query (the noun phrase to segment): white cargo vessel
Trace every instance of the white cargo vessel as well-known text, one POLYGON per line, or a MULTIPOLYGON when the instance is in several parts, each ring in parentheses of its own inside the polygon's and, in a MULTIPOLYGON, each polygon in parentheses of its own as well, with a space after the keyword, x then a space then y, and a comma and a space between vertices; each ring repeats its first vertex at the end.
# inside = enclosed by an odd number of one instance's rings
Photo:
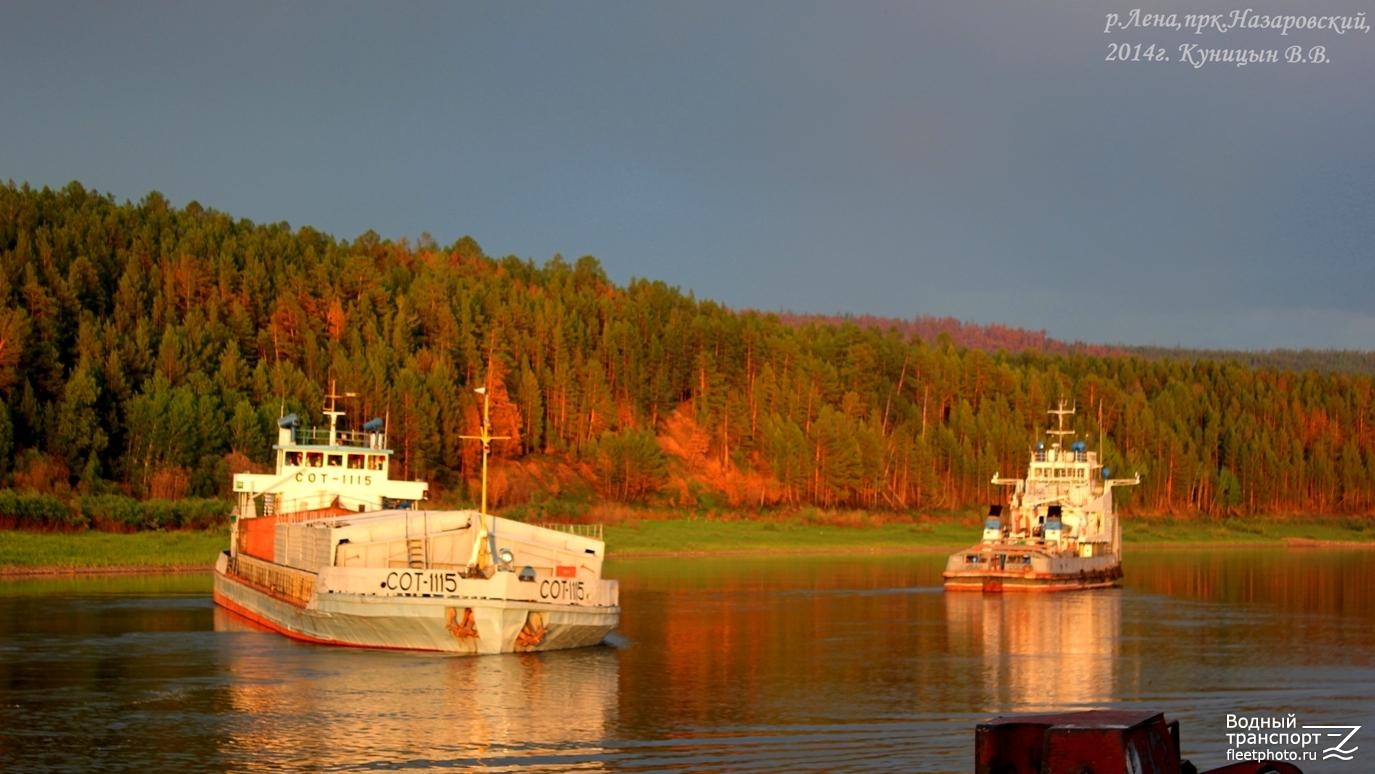
POLYGON ((238 499, 230 546, 217 560, 213 594, 215 603, 294 639, 323 644, 481 654, 553 650, 598 644, 619 622, 618 583, 601 577, 605 548, 598 529, 552 529, 485 514, 485 461, 490 442, 484 396, 483 510, 425 510, 426 482, 391 479, 392 455, 381 420, 372 420, 357 432, 341 429, 336 395, 330 394, 325 411, 328 429, 304 430, 293 415, 280 419, 273 474, 236 473, 232 484, 238 499))

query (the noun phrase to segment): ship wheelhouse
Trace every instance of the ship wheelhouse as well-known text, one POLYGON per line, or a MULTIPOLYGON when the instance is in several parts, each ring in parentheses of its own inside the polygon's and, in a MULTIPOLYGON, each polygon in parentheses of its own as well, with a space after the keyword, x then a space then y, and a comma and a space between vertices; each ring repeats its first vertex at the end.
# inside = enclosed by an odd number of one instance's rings
POLYGON ((389 508, 410 508, 428 496, 427 482, 394 480, 390 476, 393 451, 387 445, 386 423, 378 417, 365 422, 359 431, 340 427, 340 419, 346 415, 337 405, 337 396, 331 393, 324 414, 329 420, 326 428, 304 428, 296 414, 289 414, 278 419, 278 438, 274 448, 274 473, 239 473, 234 476, 233 487, 239 498, 239 516, 246 519, 282 513, 303 513, 312 514, 374 511, 389 508))

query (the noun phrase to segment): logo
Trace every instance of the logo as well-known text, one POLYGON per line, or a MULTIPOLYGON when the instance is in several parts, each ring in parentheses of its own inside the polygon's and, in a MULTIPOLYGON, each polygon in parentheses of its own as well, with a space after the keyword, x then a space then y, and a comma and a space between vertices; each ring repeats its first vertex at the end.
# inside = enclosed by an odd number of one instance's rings
POLYGON ((1348 726, 1304 725, 1304 729, 1320 730, 1328 732, 1324 736, 1331 737, 1340 737, 1340 741, 1331 747, 1323 749, 1323 759, 1335 758, 1347 761, 1352 760, 1352 754, 1360 748, 1353 745, 1349 750, 1344 747, 1362 726, 1348 726))
POLYGON ((1360 747, 1353 742, 1362 725, 1299 725, 1294 712, 1280 717, 1226 715, 1228 743, 1227 759, 1232 761, 1267 760, 1288 762, 1330 760, 1351 761, 1360 747))

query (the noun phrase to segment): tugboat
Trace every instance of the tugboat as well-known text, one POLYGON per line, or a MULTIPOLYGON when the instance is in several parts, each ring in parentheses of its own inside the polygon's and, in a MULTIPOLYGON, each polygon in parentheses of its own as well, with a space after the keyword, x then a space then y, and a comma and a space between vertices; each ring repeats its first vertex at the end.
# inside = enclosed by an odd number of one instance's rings
POLYGON ((569 524, 566 531, 495 517, 486 513, 486 466, 491 440, 486 389, 481 434, 470 437, 483 442, 481 510, 425 510, 422 503, 428 494, 426 482, 391 479, 392 456, 383 419, 369 420, 359 432, 343 429, 333 384, 325 407, 328 429, 304 429, 294 414, 280 418, 273 474, 236 473, 232 484, 238 499, 229 548, 216 561, 213 598, 218 605, 294 639, 323 644, 475 654, 540 651, 596 645, 619 623, 618 582, 601 578, 605 549, 600 530, 569 524))
POLYGON ((1000 503, 990 506, 981 542, 950 556, 943 574, 945 589, 992 592, 1013 591, 1061 591, 1115 586, 1121 578, 1121 530, 1112 501, 1113 488, 1140 484, 1139 474, 1133 479, 1112 479, 1110 470, 1100 465, 1097 452, 1089 451, 1083 441, 1064 442, 1075 432, 1065 427, 1065 419, 1076 412, 1062 403, 1047 412, 1056 418, 1056 428, 1045 431, 1052 441, 1036 443, 1025 479, 1002 478, 995 472, 992 484, 1012 487, 1006 516, 1000 503))

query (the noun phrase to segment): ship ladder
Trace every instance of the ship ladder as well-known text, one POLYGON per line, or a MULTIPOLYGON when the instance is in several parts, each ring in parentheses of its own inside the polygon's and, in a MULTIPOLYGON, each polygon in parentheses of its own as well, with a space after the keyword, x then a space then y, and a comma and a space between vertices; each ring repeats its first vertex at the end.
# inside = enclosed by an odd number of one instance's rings
POLYGON ((407 543, 408 563, 410 568, 417 569, 426 568, 424 538, 408 538, 407 543))

